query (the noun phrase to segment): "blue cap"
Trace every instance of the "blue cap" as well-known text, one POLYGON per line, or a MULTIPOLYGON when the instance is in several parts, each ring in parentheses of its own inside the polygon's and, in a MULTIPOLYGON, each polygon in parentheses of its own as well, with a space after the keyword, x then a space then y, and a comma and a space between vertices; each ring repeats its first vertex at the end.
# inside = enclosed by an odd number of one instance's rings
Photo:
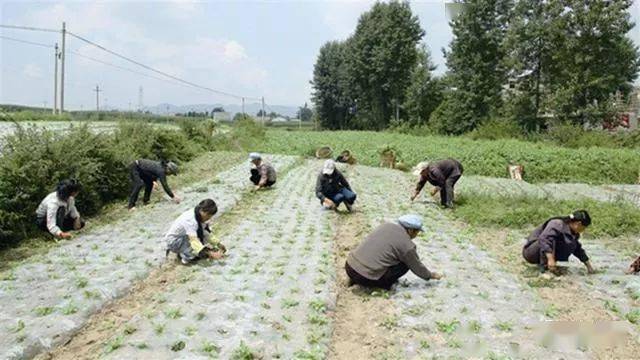
POLYGON ((402 216, 398 218, 398 223, 402 226, 407 229, 412 229, 422 231, 424 231, 422 218, 420 216, 413 214, 408 214, 402 216))

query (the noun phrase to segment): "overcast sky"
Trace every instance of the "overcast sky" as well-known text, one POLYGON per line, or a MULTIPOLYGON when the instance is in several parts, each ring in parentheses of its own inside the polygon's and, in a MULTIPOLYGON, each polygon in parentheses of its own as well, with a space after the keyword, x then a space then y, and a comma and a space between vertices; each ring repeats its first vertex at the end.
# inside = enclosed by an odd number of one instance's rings
MULTIPOLYGON (((214 1, 201 2, 181 1, 107 1, 98 3, 74 1, 0 1, 0 24, 60 29, 62 21, 66 21, 68 30, 117 52, 176 76, 207 87, 247 97, 265 97, 267 104, 300 106, 309 100, 311 91, 310 80, 319 48, 327 41, 347 38, 353 31, 360 14, 370 8, 372 1, 214 1)), ((66 100, 67 108, 95 108, 95 93, 91 90, 98 84, 103 90, 101 95, 107 106, 126 109, 130 103, 134 110, 138 102, 138 88, 143 86, 145 106, 166 102, 179 105, 202 103, 240 103, 237 99, 199 90, 117 69, 82 57, 78 53, 98 60, 145 73, 149 72, 103 52, 74 38, 68 37, 67 46, 66 100)), ((54 64, 53 49, 20 43, 0 38, 0 102, 41 106, 46 101, 50 107, 53 100, 53 78, 54 64)), ((414 1, 410 4, 426 32, 425 40, 440 74, 446 70, 442 50, 451 41, 451 32, 445 15, 444 0, 414 1)), ((50 45, 60 41, 60 35, 53 33, 0 29, 0 35, 50 45)), ((640 5, 636 2, 631 14, 636 22, 640 19, 640 5)), ((630 35, 640 45, 640 29, 636 28, 630 35)))

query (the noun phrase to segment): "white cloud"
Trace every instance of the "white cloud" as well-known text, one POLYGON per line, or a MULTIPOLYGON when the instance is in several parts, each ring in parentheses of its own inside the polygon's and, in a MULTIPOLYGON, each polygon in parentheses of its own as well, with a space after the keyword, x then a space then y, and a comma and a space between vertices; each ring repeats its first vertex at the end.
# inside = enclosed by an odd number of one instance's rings
POLYGON ((41 78, 43 77, 43 73, 42 68, 34 64, 26 64, 23 68, 23 74, 28 77, 33 78, 41 78))
POLYGON ((232 40, 228 41, 224 45, 224 55, 227 60, 232 61, 237 61, 242 60, 247 58, 247 55, 243 46, 237 42, 232 40))

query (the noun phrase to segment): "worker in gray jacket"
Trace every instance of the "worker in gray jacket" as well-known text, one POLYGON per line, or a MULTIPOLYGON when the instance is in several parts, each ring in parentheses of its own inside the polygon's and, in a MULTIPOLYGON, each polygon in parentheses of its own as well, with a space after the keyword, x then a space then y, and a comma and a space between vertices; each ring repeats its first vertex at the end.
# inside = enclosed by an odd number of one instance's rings
POLYGON ((275 169, 272 165, 268 163, 263 161, 262 156, 258 153, 253 152, 249 154, 249 159, 253 166, 250 170, 250 180, 255 186, 254 190, 257 190, 273 186, 276 182, 277 178, 275 169))
POLYGON ((130 166, 130 176, 132 183, 132 190, 129 199, 128 206, 129 210, 135 210, 135 206, 138 198, 139 193, 144 186, 145 191, 142 203, 146 204, 149 202, 152 190, 155 186, 155 182, 159 181, 168 196, 173 199, 175 203, 180 203, 180 198, 173 193, 168 184, 166 178, 167 175, 176 175, 178 171, 178 167, 174 162, 160 161, 156 161, 144 159, 140 159, 133 162, 130 166))
POLYGON ((586 253, 579 240, 581 234, 591 223, 591 219, 587 211, 583 210, 579 210, 566 217, 555 217, 548 220, 532 232, 523 248, 523 257, 529 263, 538 265, 542 272, 548 270, 553 273, 558 274, 557 261, 568 261, 568 258, 572 255, 576 256, 586 266, 588 273, 594 273, 594 270, 586 253))
POLYGON ((57 186, 55 191, 47 195, 39 205, 36 211, 36 224, 41 230, 46 231, 58 238, 71 238, 70 230, 78 230, 84 227, 85 223, 75 206, 75 200, 81 189, 80 183, 73 179, 61 181, 57 186))
POLYGON ((404 275, 410 270, 419 277, 425 280, 440 279, 442 275, 432 272, 426 268, 419 258, 416 250, 416 246, 412 239, 416 238, 419 232, 423 231, 422 220, 418 215, 404 215, 399 218, 397 223, 387 222, 379 226, 353 251, 349 254, 345 266, 346 272, 350 280, 349 285, 358 284, 363 286, 380 288, 388 290, 404 275))

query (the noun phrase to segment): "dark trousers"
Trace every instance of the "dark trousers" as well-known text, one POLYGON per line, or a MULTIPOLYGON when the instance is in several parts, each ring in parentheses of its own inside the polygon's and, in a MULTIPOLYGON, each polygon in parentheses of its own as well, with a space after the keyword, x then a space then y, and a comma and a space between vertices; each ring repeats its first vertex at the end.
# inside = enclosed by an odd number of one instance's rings
POLYGON ((355 202, 357 195, 353 192, 348 189, 344 188, 341 188, 337 193, 330 196, 328 196, 335 204, 336 207, 340 205, 343 201, 344 202, 348 204, 351 205, 355 202))
POLYGON ((458 180, 460 179, 461 175, 459 175, 450 177, 445 180, 445 184, 440 189, 440 194, 441 204, 446 207, 449 208, 453 207, 454 195, 454 187, 458 180))
MULTIPOLYGON (((258 185, 260 181, 261 177, 261 176, 258 170, 256 169, 250 169, 251 173, 250 180, 254 185, 258 185)), ((275 185, 275 181, 270 181, 268 180, 265 185, 268 187, 273 185, 274 183, 275 185)))
POLYGON ((143 187, 145 190, 143 199, 143 203, 146 204, 150 201, 150 198, 153 187, 153 179, 143 175, 140 171, 137 165, 134 162, 130 167, 130 176, 132 183, 132 189, 130 194, 128 207, 131 208, 135 206, 138 199, 139 193, 143 187))
POLYGON ((365 277, 356 272, 349 264, 345 262, 345 269, 347 274, 353 283, 363 286, 370 287, 381 288, 386 290, 390 290, 393 284, 397 282, 399 278, 405 275, 409 269, 407 265, 402 262, 387 269, 387 270, 381 278, 377 280, 372 280, 365 277))
POLYGON ((540 245, 539 245, 538 241, 535 241, 530 244, 524 247, 522 253, 523 257, 528 263, 537 265, 540 270, 544 272, 547 267, 547 258, 541 251, 540 245))
MULTIPOLYGON (((66 210, 64 207, 60 207, 57 212, 56 217, 56 224, 61 230, 65 232, 69 231, 74 230, 75 219, 69 216, 70 215, 65 215, 66 210)), ((46 217, 38 217, 36 220, 36 224, 38 228, 44 231, 49 232, 49 230, 47 226, 47 222, 46 217)), ((81 219, 80 224, 81 222, 80 228, 84 228, 85 224, 84 220, 81 219)))

